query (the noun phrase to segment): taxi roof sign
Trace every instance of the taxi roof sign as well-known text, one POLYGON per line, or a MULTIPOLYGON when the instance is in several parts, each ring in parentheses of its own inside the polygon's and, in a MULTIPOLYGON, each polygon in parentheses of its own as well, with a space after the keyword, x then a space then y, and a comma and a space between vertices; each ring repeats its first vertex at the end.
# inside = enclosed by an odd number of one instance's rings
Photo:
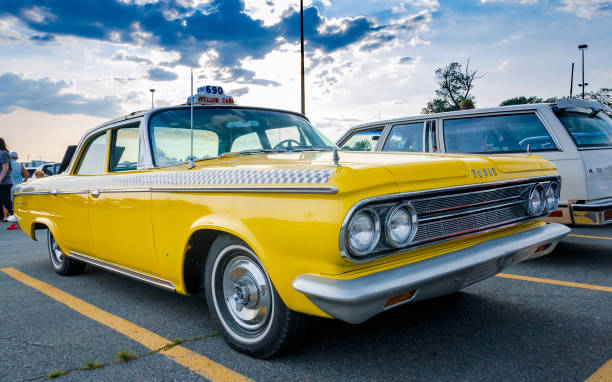
POLYGON ((235 104, 233 97, 225 94, 222 87, 218 86, 207 85, 198 88, 196 94, 188 98, 187 104, 192 104, 192 100, 194 105, 211 105, 220 104, 231 105, 235 104))

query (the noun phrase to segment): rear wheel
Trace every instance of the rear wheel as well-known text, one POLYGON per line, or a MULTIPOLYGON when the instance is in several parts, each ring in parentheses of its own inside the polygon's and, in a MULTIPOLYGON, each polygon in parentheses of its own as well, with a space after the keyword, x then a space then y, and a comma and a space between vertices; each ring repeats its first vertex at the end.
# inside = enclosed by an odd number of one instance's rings
POLYGON ((65 276, 77 275, 82 273, 86 264, 80 261, 67 257, 62 251, 50 230, 48 230, 47 233, 48 250, 52 266, 56 273, 65 276))
POLYGON ((207 301, 211 314, 230 346, 239 351, 258 358, 267 358, 281 353, 289 349, 300 340, 305 331, 307 316, 287 308, 278 295, 263 266, 251 249, 242 241, 232 236, 224 234, 219 237, 211 247, 204 271, 205 289, 207 301))

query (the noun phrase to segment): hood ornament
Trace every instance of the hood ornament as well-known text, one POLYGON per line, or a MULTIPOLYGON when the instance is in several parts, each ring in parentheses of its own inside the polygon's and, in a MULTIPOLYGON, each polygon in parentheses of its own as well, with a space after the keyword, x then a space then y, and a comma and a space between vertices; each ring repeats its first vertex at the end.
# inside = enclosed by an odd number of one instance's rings
POLYGON ((338 149, 336 148, 334 148, 333 153, 333 166, 338 167, 339 165, 339 158, 338 149))

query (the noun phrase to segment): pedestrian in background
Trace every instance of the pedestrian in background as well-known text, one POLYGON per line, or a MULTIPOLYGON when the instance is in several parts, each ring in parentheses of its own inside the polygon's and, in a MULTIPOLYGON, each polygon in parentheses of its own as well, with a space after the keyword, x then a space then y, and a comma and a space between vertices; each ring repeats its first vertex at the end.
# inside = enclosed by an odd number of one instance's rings
POLYGON ((18 163, 18 152, 11 152, 10 155, 11 164, 12 172, 12 177, 13 185, 11 191, 11 199, 14 203, 14 190, 17 185, 28 180, 29 175, 23 164, 18 163))
POLYGON ((13 214, 13 209, 11 199, 12 176, 10 156, 5 142, 3 138, 0 138, 0 205, 7 210, 3 215, 3 221, 7 222, 9 216, 13 214))

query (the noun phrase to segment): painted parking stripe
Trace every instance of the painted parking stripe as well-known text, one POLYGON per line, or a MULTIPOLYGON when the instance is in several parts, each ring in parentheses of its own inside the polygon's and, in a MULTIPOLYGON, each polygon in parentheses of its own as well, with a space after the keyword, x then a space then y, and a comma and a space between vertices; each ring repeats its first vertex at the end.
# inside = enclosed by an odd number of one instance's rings
POLYGON ((595 239, 608 240, 612 240, 612 238, 610 237, 592 236, 586 235, 570 234, 566 236, 572 237, 583 238, 595 239))
POLYGON ((131 322, 103 310, 46 283, 25 274, 13 268, 2 268, 2 272, 15 279, 62 303, 81 314, 110 328, 141 344, 152 351, 158 351, 173 361, 212 381, 250 381, 248 378, 228 368, 182 346, 177 345, 165 350, 159 350, 174 343, 173 342, 131 322))
POLYGON ((595 290, 607 292, 612 292, 612 287, 571 282, 549 279, 526 276, 511 274, 506 274, 500 273, 495 276, 497 277, 534 282, 550 284, 555 285, 565 286, 578 288, 585 289, 595 290))
POLYGON ((585 381, 587 382, 607 382, 612 381, 612 360, 610 360, 590 377, 585 381))

